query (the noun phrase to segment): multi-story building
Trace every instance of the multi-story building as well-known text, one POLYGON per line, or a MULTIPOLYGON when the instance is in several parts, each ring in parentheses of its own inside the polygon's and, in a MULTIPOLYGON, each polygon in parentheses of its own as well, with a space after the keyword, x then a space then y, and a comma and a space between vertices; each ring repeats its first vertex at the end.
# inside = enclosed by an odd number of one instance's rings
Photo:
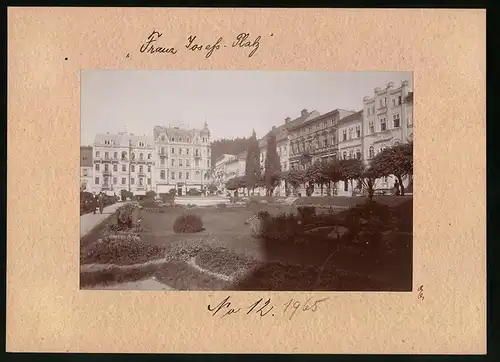
POLYGON ((158 195, 166 194, 172 189, 176 190, 177 195, 185 195, 191 188, 206 193, 211 173, 210 134, 206 121, 203 129, 189 129, 178 126, 169 127, 157 126, 153 130, 154 143, 156 151, 155 155, 159 161, 155 163, 154 173, 155 185, 155 190, 158 195))
POLYGON ((81 146, 80 149, 80 190, 83 191, 92 192, 93 163, 93 153, 92 146, 81 146))
MULTIPOLYGON (((363 97, 363 127, 364 133, 363 152, 364 158, 367 163, 377 154, 385 148, 401 143, 407 142, 413 139, 413 94, 410 89, 407 81, 403 81, 399 87, 395 87, 393 82, 388 83, 384 88, 375 88, 373 97, 363 97)), ((395 179, 391 177, 384 177, 376 182, 376 189, 391 189, 394 185, 395 179)), ((411 181, 409 177, 408 179, 403 181, 405 186, 411 181)))
POLYGON ((227 171, 226 164, 236 156, 229 154, 223 154, 217 158, 211 175, 211 182, 216 186, 218 191, 225 193, 225 186, 228 179, 228 175, 227 171))
MULTIPOLYGON (((363 110, 357 112, 340 119, 338 122, 338 159, 363 159, 363 110)), ((358 185, 353 182, 344 182, 341 186, 336 188, 337 195, 351 195, 353 190, 358 185)))
POLYGON ((332 160, 338 158, 338 138, 337 133, 339 120, 344 117, 354 114, 356 112, 339 109, 337 109, 299 124, 289 130, 290 134, 290 169, 307 167, 319 159, 332 160))
POLYGON ((93 176, 94 177, 92 189, 95 192, 103 192, 110 195, 116 194, 117 196, 123 190, 131 191, 135 195, 145 195, 146 192, 153 189, 153 181, 154 149, 153 140, 149 137, 145 135, 140 136, 129 133, 122 132, 117 134, 100 134, 96 135, 93 146, 93 161, 94 165, 93 176))

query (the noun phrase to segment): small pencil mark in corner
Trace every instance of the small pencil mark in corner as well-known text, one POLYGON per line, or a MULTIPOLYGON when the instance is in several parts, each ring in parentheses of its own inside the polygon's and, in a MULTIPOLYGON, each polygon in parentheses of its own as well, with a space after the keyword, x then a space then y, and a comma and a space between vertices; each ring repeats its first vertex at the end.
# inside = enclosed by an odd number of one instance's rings
POLYGON ((273 33, 271 33, 270 35, 272 38, 273 34, 273 33))
POLYGON ((130 53, 127 53, 126 58, 130 58, 130 53))
POLYGON ((65 60, 68 60, 68 57, 65 57, 65 60))

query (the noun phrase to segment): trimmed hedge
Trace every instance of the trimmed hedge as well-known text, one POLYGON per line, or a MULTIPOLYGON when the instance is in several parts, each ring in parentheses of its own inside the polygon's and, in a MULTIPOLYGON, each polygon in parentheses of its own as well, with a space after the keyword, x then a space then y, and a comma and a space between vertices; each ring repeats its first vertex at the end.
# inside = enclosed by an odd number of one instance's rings
POLYGON ((182 215, 178 217, 174 222, 173 229, 175 233, 194 233, 199 232, 204 230, 202 220, 200 216, 193 214, 185 214, 187 215, 182 215))

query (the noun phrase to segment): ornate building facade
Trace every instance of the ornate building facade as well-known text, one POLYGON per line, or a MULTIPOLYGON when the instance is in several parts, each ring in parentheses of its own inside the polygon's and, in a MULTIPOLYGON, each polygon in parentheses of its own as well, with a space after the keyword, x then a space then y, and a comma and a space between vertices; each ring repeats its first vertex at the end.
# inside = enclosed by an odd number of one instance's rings
POLYGON ((117 134, 100 134, 96 135, 93 145, 93 181, 92 192, 103 192, 109 195, 118 194, 123 190, 131 191, 134 195, 145 195, 146 192, 153 189, 153 167, 155 162, 154 157, 154 147, 152 138, 145 135, 140 136, 129 133, 122 132, 117 134))
POLYGON ((206 122, 203 129, 189 129, 178 126, 168 127, 156 126, 153 131, 154 144, 157 161, 154 168, 154 172, 155 186, 154 190, 158 195, 167 194, 172 189, 176 190, 177 195, 185 195, 192 189, 205 193, 209 182, 211 166, 210 133, 206 122))

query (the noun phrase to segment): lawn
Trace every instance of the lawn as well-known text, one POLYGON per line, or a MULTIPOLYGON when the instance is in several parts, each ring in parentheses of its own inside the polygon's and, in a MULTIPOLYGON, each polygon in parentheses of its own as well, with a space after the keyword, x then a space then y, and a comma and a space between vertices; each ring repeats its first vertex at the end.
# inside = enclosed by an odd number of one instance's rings
MULTIPOLYGON (((197 207, 193 208, 171 207, 161 212, 141 210, 140 227, 133 231, 140 241, 140 248, 136 244, 117 247, 120 251, 113 251, 98 239, 105 239, 114 218, 110 219, 81 240, 81 264, 85 267, 91 264, 114 264, 107 267, 101 265, 101 270, 81 270, 81 287, 135 280, 152 277, 176 289, 187 290, 357 290, 404 291, 411 290, 412 250, 412 199, 401 199, 403 203, 391 205, 391 209, 399 216, 392 233, 394 248, 381 250, 368 249, 359 243, 343 242, 329 238, 325 234, 303 235, 295 240, 293 232, 290 240, 278 240, 252 237, 251 228, 244 222, 261 210, 267 210, 272 217, 284 213, 296 213, 297 206, 251 204, 245 207, 197 207), (203 222, 204 231, 191 234, 178 234, 173 231, 174 219, 185 213, 198 214, 203 222), (103 248, 101 254, 95 253, 89 257, 89 250, 97 250, 103 248), (143 264, 148 260, 157 260, 152 264, 143 264)), ((334 214, 340 219, 348 217, 347 211, 338 211, 334 214)), ((284 225, 283 236, 291 229, 284 225)))

